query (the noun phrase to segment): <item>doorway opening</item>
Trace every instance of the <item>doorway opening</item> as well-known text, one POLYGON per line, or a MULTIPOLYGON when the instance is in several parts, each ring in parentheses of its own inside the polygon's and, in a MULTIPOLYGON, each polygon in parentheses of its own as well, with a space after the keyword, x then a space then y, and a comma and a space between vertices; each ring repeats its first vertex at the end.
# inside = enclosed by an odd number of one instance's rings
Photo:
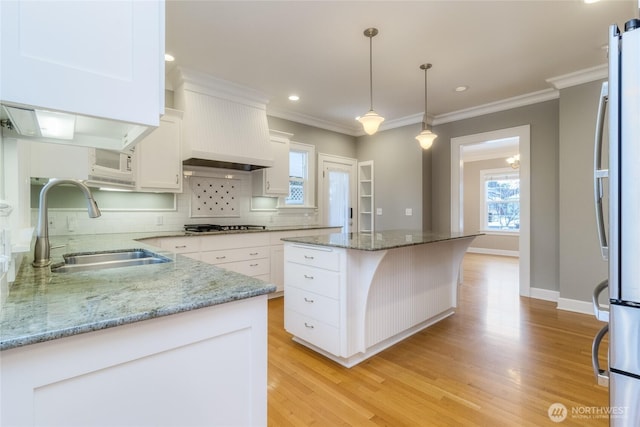
POLYGON ((356 187, 357 159, 348 158, 320 153, 318 157, 318 204, 322 224, 328 226, 341 226, 343 234, 358 230, 357 221, 356 202, 357 192, 356 187))
MULTIPOLYGON (((521 296, 530 296, 530 125, 522 126, 464 136, 451 139, 451 232, 465 232, 464 211, 464 151, 474 146, 479 146, 490 141, 500 141, 517 140, 519 159, 519 210, 518 221, 519 237, 518 242, 519 264, 519 292, 521 296)), ((469 232, 474 232, 479 230, 465 230, 469 232)))

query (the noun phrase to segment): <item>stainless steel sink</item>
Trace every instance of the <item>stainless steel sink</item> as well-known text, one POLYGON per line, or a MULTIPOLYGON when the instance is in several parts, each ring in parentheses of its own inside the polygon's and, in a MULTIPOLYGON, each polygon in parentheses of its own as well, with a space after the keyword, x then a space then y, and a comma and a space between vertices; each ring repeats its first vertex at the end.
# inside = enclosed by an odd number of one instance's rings
POLYGON ((67 254, 63 255, 65 262, 51 267, 51 271, 56 273, 86 271, 134 266, 172 262, 170 258, 164 256, 145 249, 125 249, 121 250, 96 252, 77 253, 67 254))

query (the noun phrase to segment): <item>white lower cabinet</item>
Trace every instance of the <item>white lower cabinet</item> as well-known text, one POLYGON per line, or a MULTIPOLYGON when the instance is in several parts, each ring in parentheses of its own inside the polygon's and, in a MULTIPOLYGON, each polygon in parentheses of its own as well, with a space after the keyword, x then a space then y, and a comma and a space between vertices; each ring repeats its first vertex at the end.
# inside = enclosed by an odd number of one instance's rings
POLYGON ((239 233, 240 234, 217 235, 209 235, 201 237, 201 247, 200 260, 207 263, 216 265, 222 268, 242 274, 268 281, 270 273, 269 248, 269 236, 264 233, 239 233))
MULTIPOLYGON (((211 235, 196 235, 180 237, 163 237, 143 240, 147 243, 210 264, 217 265, 222 268, 259 279, 276 285, 277 289, 270 297, 282 296, 285 287, 284 278, 285 262, 283 238, 290 237, 310 236, 340 232, 340 227, 327 228, 305 229, 282 231, 258 232, 211 235)), ((327 256, 331 258, 331 268, 335 270, 337 266, 335 256, 324 254, 317 254, 315 262, 320 262, 327 256)), ((305 260, 313 265, 314 260, 305 260)), ((304 264, 303 260, 299 261, 304 264)))
POLYGON ((255 297, 214 306, 3 351, 1 376, 0 425, 5 426, 179 426, 267 426, 267 295, 255 297))
POLYGON ((335 227, 331 228, 305 229, 277 232, 270 233, 270 241, 271 247, 270 251, 271 261, 271 269, 270 282, 275 285, 277 288, 275 295, 280 295, 284 290, 284 242, 280 239, 290 237, 312 236, 342 232, 341 231, 341 227, 335 227))
POLYGON ((344 297, 346 278, 345 264, 346 254, 343 249, 301 245, 288 243, 284 246, 285 266, 285 329, 299 339, 337 356, 342 356, 345 350, 342 340, 344 327, 345 297, 344 297))

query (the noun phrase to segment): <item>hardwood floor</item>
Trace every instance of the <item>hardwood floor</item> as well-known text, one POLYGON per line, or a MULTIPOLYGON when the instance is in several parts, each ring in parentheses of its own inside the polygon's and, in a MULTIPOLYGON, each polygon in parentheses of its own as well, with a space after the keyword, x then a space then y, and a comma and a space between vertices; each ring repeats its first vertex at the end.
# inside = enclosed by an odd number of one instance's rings
MULTIPOLYGON (((595 385, 591 366, 591 341, 603 324, 591 316, 557 310, 555 303, 518 297, 518 259, 472 254, 466 254, 464 261, 464 284, 460 287, 458 308, 455 314, 350 369, 345 368, 294 342, 283 327, 283 297, 269 300, 268 383, 268 425, 273 426, 539 426, 551 425, 572 426, 608 426, 608 418, 594 413, 608 406, 608 389, 595 385), (568 410, 567 418, 559 423, 552 422, 547 411, 553 403, 562 403, 568 410)), ((600 360, 607 361, 604 352, 600 360)))

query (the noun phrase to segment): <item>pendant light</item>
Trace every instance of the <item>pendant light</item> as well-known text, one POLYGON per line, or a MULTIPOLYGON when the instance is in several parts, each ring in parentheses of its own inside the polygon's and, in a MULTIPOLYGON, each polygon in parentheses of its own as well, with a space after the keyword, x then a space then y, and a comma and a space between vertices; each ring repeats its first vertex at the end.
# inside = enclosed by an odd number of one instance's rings
POLYGON ((372 38, 378 34, 378 29, 374 28, 369 28, 364 31, 364 35, 369 38, 370 44, 370 110, 365 115, 360 117, 357 119, 363 126, 364 130, 368 135, 372 135, 376 133, 380 125, 384 120, 384 118, 376 113, 373 109, 372 62, 372 38))
POLYGON ((437 135, 431 132, 427 125, 427 70, 431 68, 432 64, 428 63, 420 65, 420 69, 424 70, 425 76, 425 110, 423 119, 422 124, 422 130, 416 138, 419 142, 422 149, 427 150, 432 146, 433 142, 437 137, 437 135))

